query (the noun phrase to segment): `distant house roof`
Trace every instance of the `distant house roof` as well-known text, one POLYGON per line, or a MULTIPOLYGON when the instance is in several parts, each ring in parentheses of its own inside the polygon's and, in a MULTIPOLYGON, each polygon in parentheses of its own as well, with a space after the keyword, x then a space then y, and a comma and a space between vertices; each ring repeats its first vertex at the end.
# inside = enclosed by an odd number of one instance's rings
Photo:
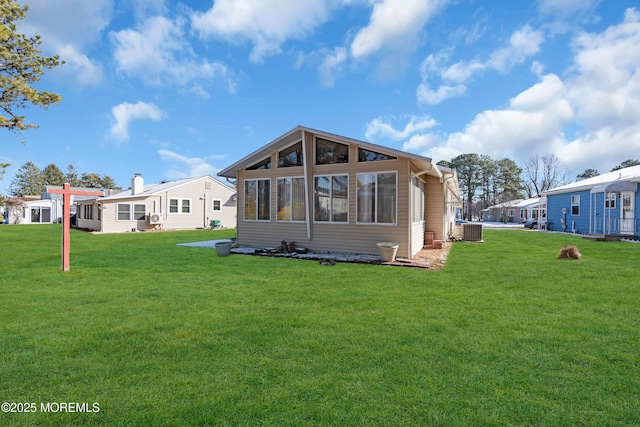
MULTIPOLYGON (((640 180, 640 165, 636 165, 600 175, 551 189, 544 192, 545 195, 556 194, 587 190, 591 190, 599 186, 601 191, 615 191, 613 185, 609 190, 605 190, 609 185, 619 183, 633 183, 637 184, 640 180)), ((626 188, 636 188, 634 185, 620 184, 626 188)))
POLYGON ((488 207, 480 211, 484 212, 493 209, 499 209, 507 207, 511 208, 517 206, 521 201, 522 203, 522 199, 516 199, 504 202, 494 205, 488 207))
POLYGON ((41 200, 42 198, 41 196, 29 195, 27 196, 18 197, 10 198, 5 198, 3 203, 8 204, 13 204, 24 203, 28 202, 41 200))
MULTIPOLYGON (((46 185, 43 190, 42 199, 46 199, 59 200, 62 202, 63 198, 63 194, 49 193, 48 192, 49 189, 56 189, 60 190, 63 189, 63 186, 46 185)), ((85 191, 102 191, 104 195, 107 194, 109 190, 105 189, 92 188, 84 187, 71 187, 72 190, 85 191)), ((95 196, 87 195, 73 195, 72 201, 75 202, 84 200, 95 199, 95 196)))
POLYGON ((531 198, 522 200, 515 205, 513 206, 516 208, 522 209, 539 206, 538 205, 540 204, 541 197, 533 197, 535 198, 531 198))
POLYGON ((274 150, 289 143, 295 143, 300 141, 304 132, 308 132, 321 137, 348 144, 354 144, 363 148, 399 157, 410 158, 422 169, 435 176, 442 177, 444 173, 452 173, 451 169, 435 165, 430 158, 354 139, 318 130, 302 126, 297 126, 292 130, 277 138, 241 159, 219 172, 217 175, 229 178, 236 178, 238 170, 242 169, 260 160, 274 150))
POLYGON ((132 190, 130 189, 120 191, 112 195, 98 198, 99 200, 103 201, 120 200, 125 199, 146 197, 156 195, 165 191, 172 189, 203 179, 208 178, 212 179, 221 185, 235 192, 235 189, 208 175, 202 175, 204 176, 191 177, 175 180, 158 182, 160 183, 145 184, 142 191, 136 194, 132 194, 132 190))
POLYGON ((488 211, 492 209, 500 209, 504 208, 523 209, 527 208, 536 207, 540 202, 541 197, 534 197, 536 198, 520 199, 516 199, 498 204, 489 207, 482 210, 482 212, 488 211))

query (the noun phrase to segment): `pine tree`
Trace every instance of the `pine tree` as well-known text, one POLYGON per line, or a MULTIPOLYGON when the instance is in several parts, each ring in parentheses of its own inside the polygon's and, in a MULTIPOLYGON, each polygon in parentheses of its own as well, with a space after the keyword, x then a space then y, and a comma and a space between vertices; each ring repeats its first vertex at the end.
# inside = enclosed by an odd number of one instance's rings
POLYGON ((22 197, 30 195, 41 195, 44 189, 44 185, 45 185, 42 172, 33 162, 27 162, 17 171, 9 189, 10 193, 15 197, 22 197))
POLYGON ((52 104, 56 104, 61 101, 61 97, 57 94, 36 89, 33 85, 38 82, 46 69, 51 69, 65 62, 59 60, 58 56, 48 57, 42 56, 39 47, 41 43, 40 36, 28 37, 16 32, 17 28, 15 21, 24 19, 29 6, 21 6, 12 0, 0 0, 0 127, 5 128, 18 134, 27 129, 37 128, 37 125, 25 122, 25 117, 18 114, 17 110, 26 108, 28 103, 45 109, 52 104))

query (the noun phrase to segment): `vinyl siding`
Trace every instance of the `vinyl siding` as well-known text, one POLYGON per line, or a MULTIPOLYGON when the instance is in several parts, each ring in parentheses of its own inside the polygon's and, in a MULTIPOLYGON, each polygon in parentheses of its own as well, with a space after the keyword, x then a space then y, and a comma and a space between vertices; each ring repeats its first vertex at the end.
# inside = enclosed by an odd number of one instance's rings
POLYGON ((161 213, 163 218, 162 229, 169 230, 208 228, 212 219, 216 219, 221 221, 223 227, 230 228, 236 227, 236 210, 234 196, 234 190, 221 184, 213 178, 205 177, 154 195, 141 197, 133 196, 123 199, 103 199, 102 214, 102 232, 109 233, 150 230, 157 227, 149 223, 148 216, 152 213, 161 213), (119 203, 134 204, 144 204, 146 208, 146 219, 138 221, 118 221, 117 216, 117 207, 119 203), (190 213, 169 213, 169 207, 170 199, 190 199, 190 213), (213 211, 213 199, 221 200, 221 211, 213 211), (206 188, 205 182, 211 182, 210 188, 206 188))
POLYGON ((424 222, 417 222, 411 224, 411 248, 412 256, 419 252, 424 246, 424 222))
POLYGON ((567 193, 547 195, 547 221, 551 221, 550 230, 559 231, 564 231, 561 219, 566 220, 566 230, 571 232, 572 228, 578 233, 589 234, 590 190, 571 192, 567 193), (580 195, 580 210, 579 215, 571 215, 572 210, 571 197, 575 195, 580 195), (566 215, 562 213, 562 208, 566 208, 566 215))
POLYGON ((278 246, 282 240, 295 241, 298 246, 303 246, 311 250, 371 254, 378 254, 377 242, 389 241, 399 244, 398 256, 405 257, 409 256, 410 213, 409 207, 409 161, 405 159, 390 160, 374 162, 357 162, 357 146, 351 144, 349 153, 350 164, 315 165, 312 138, 307 133, 304 137, 307 156, 304 167, 277 168, 277 150, 271 154, 273 169, 253 171, 240 170, 238 174, 238 223, 237 240, 240 245, 278 246), (281 177, 305 175, 305 168, 307 176, 307 218, 313 218, 313 184, 314 176, 347 174, 349 178, 348 203, 348 223, 339 223, 311 222, 311 239, 307 238, 307 223, 282 222, 276 221, 276 179, 281 177), (357 174, 362 172, 395 172, 397 180, 397 203, 396 224, 356 224, 357 200, 356 196, 357 174), (270 179, 271 197, 271 221, 244 221, 244 180, 249 179, 263 179, 270 179))
POLYGON ((445 240, 445 210, 444 206, 445 202, 444 186, 437 177, 428 176, 426 177, 425 202, 426 208, 425 227, 425 231, 429 231, 434 232, 434 240, 445 240))
MULTIPOLYGON (((574 230, 578 233, 585 234, 592 232, 595 234, 618 234, 617 230, 608 228, 604 229, 603 220, 605 215, 608 222, 610 217, 614 224, 620 218, 621 200, 620 194, 616 194, 616 207, 613 209, 604 209, 604 193, 591 194, 589 189, 585 190, 547 195, 547 221, 551 222, 550 230, 559 231, 563 231, 561 219, 566 218, 566 231, 570 231, 574 230), (571 215, 571 196, 580 194, 580 215, 571 215), (590 213, 595 210, 596 216, 595 220, 590 213), (561 212, 564 207, 567 211, 566 216, 561 212), (596 204, 595 209, 592 204, 596 204)), ((640 237, 639 221, 640 215, 640 197, 636 189, 634 204, 635 222, 635 235, 640 237)))

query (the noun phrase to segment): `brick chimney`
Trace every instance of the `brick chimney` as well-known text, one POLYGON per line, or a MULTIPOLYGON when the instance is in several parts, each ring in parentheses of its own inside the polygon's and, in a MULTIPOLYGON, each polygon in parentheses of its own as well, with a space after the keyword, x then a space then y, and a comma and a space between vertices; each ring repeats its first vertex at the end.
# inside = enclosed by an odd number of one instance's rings
POLYGON ((141 174, 140 173, 136 173, 131 182, 131 193, 132 195, 136 195, 142 193, 143 189, 144 181, 141 174))

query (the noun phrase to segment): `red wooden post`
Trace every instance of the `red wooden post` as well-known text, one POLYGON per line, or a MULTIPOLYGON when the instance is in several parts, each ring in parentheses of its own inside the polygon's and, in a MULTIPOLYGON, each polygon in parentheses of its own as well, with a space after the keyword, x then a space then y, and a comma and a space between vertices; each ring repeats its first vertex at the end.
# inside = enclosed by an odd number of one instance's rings
POLYGON ((103 191, 72 190, 69 183, 65 183, 62 189, 48 189, 47 192, 51 194, 63 194, 63 216, 62 221, 63 221, 62 244, 62 271, 68 271, 70 267, 70 215, 71 195, 86 195, 103 196, 103 191))

